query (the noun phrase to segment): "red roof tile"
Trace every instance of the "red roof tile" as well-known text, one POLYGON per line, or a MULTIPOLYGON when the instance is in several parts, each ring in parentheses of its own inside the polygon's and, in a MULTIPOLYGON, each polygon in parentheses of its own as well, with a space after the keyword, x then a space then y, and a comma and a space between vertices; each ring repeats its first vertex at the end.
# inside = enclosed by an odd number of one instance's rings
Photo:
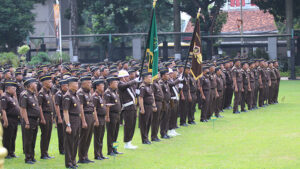
MULTIPOLYGON (((251 33, 252 32, 266 32, 277 31, 277 26, 276 28, 274 17, 269 13, 264 13, 263 11, 259 10, 244 10, 243 13, 244 22, 244 26, 243 31, 251 33)), ((224 33, 236 33, 240 32, 240 31, 237 25, 238 22, 237 22, 240 18, 240 11, 228 11, 228 16, 226 24, 223 27, 221 32, 224 33)), ((191 22, 189 22, 186 28, 185 32, 193 32, 193 26, 191 22)))

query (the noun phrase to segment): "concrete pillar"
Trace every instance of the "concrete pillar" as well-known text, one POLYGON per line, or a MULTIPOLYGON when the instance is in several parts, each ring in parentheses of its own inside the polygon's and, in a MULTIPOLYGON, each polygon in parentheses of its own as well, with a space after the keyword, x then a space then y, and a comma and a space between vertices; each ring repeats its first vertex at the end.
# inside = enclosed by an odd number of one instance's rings
POLYGON ((277 59, 277 37, 268 37, 268 53, 271 60, 277 59))
POLYGON ((137 60, 141 60, 142 58, 142 53, 141 49, 142 51, 141 45, 142 41, 141 38, 135 38, 133 39, 132 40, 132 48, 133 58, 137 60))

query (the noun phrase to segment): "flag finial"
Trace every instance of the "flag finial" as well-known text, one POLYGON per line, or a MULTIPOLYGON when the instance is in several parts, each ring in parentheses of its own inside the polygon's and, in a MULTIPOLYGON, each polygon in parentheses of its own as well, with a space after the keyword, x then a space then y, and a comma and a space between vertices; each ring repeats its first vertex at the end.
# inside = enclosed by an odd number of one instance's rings
POLYGON ((200 7, 197 14, 197 18, 201 17, 200 16, 201 9, 200 7))
POLYGON ((157 6, 156 5, 157 0, 153 0, 153 7, 157 6))

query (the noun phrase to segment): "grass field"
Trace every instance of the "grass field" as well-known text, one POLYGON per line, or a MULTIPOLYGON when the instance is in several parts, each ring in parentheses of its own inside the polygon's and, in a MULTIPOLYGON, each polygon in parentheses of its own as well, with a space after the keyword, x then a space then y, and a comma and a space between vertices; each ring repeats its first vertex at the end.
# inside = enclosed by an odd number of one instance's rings
MULTIPOLYGON (((205 123, 199 123, 200 114, 198 110, 195 116, 197 125, 182 127, 176 131, 183 135, 174 138, 150 145, 142 145, 139 131, 137 128, 133 141, 134 144, 140 147, 136 150, 123 150, 123 127, 120 128, 119 139, 119 151, 124 152, 125 154, 103 161, 97 161, 93 164, 81 164, 79 168, 85 169, 94 168, 105 168, 109 169, 116 168, 140 169, 159 168, 165 169, 170 168, 228 168, 249 168, 253 169, 270 168, 287 168, 291 169, 300 168, 300 81, 282 81, 281 84, 279 100, 280 104, 272 105, 262 109, 236 115, 232 114, 232 110, 225 111, 222 115, 226 118, 216 120, 213 128, 213 122, 205 123)), ((5 168, 31 168, 38 169, 51 168, 55 169, 64 168, 64 156, 58 154, 57 132, 54 128, 52 135, 49 152, 50 156, 55 156, 55 159, 47 160, 40 160, 40 151, 39 144, 40 138, 37 139, 36 154, 37 163, 33 165, 28 165, 24 163, 24 156, 22 153, 21 133, 19 129, 17 140, 16 153, 20 158, 5 161, 5 168)), ((93 143, 88 154, 90 159, 94 159, 93 150, 93 143)), ((105 137, 105 142, 104 153, 107 153, 105 137)))

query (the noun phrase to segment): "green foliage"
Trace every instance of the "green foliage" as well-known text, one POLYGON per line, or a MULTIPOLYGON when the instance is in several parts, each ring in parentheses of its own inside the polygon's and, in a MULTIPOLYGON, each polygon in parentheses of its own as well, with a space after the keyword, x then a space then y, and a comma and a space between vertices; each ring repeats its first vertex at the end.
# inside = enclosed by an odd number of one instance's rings
POLYGON ((269 54, 263 49, 259 48, 258 47, 254 53, 251 51, 249 52, 248 57, 253 58, 263 58, 267 60, 269 60, 269 54))
MULTIPOLYGON (((271 13, 274 17, 276 21, 280 21, 281 22, 285 21, 286 17, 285 10, 285 0, 266 0, 268 1, 262 0, 254 0, 256 1, 252 1, 262 10, 264 10, 264 12, 267 12, 271 13)), ((294 18, 299 18, 300 16, 300 1, 298 0, 293 0, 293 11, 294 18)))
POLYGON ((195 19, 199 8, 201 8, 201 13, 202 17, 200 17, 201 21, 200 26, 201 24, 201 31, 208 32, 212 33, 210 34, 215 34, 220 32, 222 28, 223 24, 225 24, 227 20, 227 15, 226 13, 222 13, 220 9, 225 5, 226 0, 180 0, 181 2, 180 10, 187 13, 191 16, 192 16, 194 22, 195 19))
POLYGON ((20 62, 19 58, 15 53, 11 52, 2 52, 4 53, 0 53, 0 63, 2 66, 6 64, 10 64, 14 66, 12 67, 18 67, 18 66, 20 62))
POLYGON ((28 45, 24 45, 18 48, 18 53, 21 55, 25 55, 30 49, 28 45))
POLYGON ((34 65, 43 64, 50 64, 51 62, 49 55, 45 52, 39 52, 38 54, 32 57, 30 62, 28 62, 28 64, 34 66, 34 65))
POLYGON ((58 64, 62 62, 60 61, 65 62, 69 62, 70 60, 70 56, 66 53, 62 52, 62 54, 59 53, 61 52, 57 52, 50 57, 51 63, 52 64, 58 64))
MULTIPOLYGON (((290 77, 290 70, 286 71, 280 71, 281 78, 282 77, 290 77)), ((295 71, 296 77, 300 77, 300 66, 295 66, 295 71)))
POLYGON ((63 52, 61 56, 59 52, 54 53, 53 55, 49 56, 48 53, 44 52, 39 52, 37 55, 33 56, 30 62, 28 62, 29 65, 33 65, 42 64, 40 63, 45 64, 57 64, 64 62, 69 62, 70 60, 70 56, 68 54, 64 53, 63 52), (61 61, 62 59, 62 62, 61 61))

